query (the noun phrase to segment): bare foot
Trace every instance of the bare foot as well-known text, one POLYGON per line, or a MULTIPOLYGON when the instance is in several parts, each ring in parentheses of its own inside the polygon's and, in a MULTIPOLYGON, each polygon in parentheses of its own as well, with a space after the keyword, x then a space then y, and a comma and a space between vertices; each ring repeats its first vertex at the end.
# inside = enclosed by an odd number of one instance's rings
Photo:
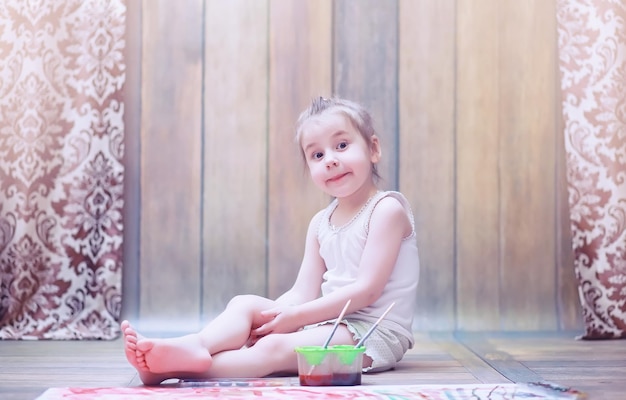
POLYGON ((139 371, 149 371, 147 366, 143 357, 143 353, 139 353, 140 357, 138 360, 137 343, 138 339, 144 339, 132 327, 129 322, 125 320, 121 324, 121 330, 123 334, 125 354, 128 361, 131 365, 139 371))
POLYGON ((132 327, 129 322, 125 320, 121 324, 121 330, 123 334, 125 355, 128 361, 137 371, 142 382, 146 385, 157 385, 167 379, 172 378, 171 374, 158 374, 150 372, 146 364, 143 352, 139 352, 137 349, 137 341, 144 339, 143 336, 139 335, 132 327))
POLYGON ((183 371, 187 374, 202 374, 208 371, 212 363, 212 358, 208 350, 203 344, 198 334, 191 334, 175 338, 157 339, 140 338, 136 344, 138 365, 146 365, 150 372, 156 374, 170 374, 176 371, 183 371))

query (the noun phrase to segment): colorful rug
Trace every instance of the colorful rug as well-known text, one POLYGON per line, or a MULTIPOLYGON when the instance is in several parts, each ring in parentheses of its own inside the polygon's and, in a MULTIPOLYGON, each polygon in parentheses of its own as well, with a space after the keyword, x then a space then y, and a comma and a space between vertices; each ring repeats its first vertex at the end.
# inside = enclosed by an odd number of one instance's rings
POLYGON ((558 400, 587 398, 584 394, 571 389, 562 388, 549 384, 482 384, 460 385, 368 385, 345 387, 275 386, 270 382, 258 383, 245 381, 191 382, 163 387, 142 387, 78 388, 50 388, 36 400, 55 400, 59 399, 76 400, 169 399, 198 399, 215 398, 224 399, 259 398, 280 400, 285 399, 361 399, 366 400, 380 399, 397 400, 406 399, 439 400, 499 400, 522 399, 529 400, 551 399, 558 400))

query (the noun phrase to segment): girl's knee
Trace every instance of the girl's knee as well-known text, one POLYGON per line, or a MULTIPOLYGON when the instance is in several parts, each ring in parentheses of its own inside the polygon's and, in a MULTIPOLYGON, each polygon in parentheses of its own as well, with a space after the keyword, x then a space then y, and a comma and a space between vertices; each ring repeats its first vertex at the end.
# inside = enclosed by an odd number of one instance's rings
POLYGON ((253 307, 260 302, 261 297, 256 295, 236 295, 231 299, 227 305, 227 308, 245 308, 249 309, 253 307))
POLYGON ((288 340, 285 340, 284 335, 278 334, 270 334, 259 339, 257 343, 254 345, 260 352, 264 354, 271 355, 279 357, 283 357, 287 355, 293 355, 295 358, 295 351, 293 347, 288 340))

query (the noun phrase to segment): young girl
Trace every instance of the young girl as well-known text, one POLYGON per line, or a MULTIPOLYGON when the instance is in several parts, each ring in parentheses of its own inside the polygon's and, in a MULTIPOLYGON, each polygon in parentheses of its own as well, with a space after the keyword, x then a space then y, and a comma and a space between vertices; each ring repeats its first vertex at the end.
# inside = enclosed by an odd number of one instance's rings
POLYGON ((314 100, 308 109, 301 114, 296 124, 296 138, 313 181, 322 191, 335 198, 330 205, 316 214, 309 224, 302 263, 293 287, 275 300, 253 295, 237 295, 228 304, 224 311, 199 332, 176 338, 154 339, 140 336, 127 321, 121 323, 127 359, 137 370, 144 385, 156 385, 169 378, 192 379, 215 378, 262 377, 273 374, 297 374, 297 356, 294 349, 299 346, 323 344, 331 332, 332 324, 348 301, 350 305, 330 344, 356 344, 392 302, 396 304, 365 343, 364 371, 380 371, 393 368, 413 344, 412 325, 419 272, 419 265, 413 218, 408 202, 401 193, 378 191, 376 184, 378 174, 376 166, 381 156, 381 147, 368 112, 358 104, 342 99, 326 99, 321 97, 314 100))

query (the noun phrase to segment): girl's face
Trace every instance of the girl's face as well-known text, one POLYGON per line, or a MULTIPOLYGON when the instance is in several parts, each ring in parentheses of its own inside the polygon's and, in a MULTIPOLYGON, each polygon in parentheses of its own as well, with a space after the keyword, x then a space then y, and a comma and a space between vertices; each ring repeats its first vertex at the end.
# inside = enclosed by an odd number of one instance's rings
POLYGON ((377 136, 372 136, 372 141, 369 145, 347 117, 341 113, 331 111, 312 118, 302 126, 300 141, 313 182, 322 190, 332 196, 339 198, 350 196, 360 190, 371 190, 374 186, 372 165, 380 160, 380 148, 377 136))

